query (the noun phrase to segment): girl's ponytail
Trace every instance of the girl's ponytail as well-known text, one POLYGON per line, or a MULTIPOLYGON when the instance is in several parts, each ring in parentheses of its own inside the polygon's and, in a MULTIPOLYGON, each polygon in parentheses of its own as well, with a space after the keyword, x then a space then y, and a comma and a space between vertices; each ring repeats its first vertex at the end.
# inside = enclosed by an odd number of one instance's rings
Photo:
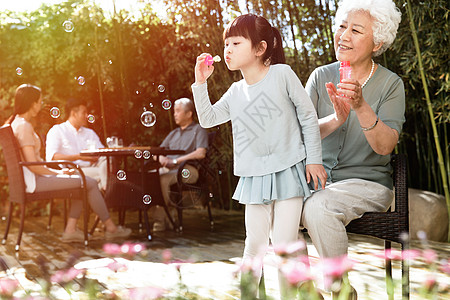
POLYGON ((286 62, 285 57, 285 56, 282 44, 282 38, 280 33, 278 29, 274 27, 272 27, 272 31, 274 36, 274 40, 273 49, 272 53, 270 57, 270 64, 280 64, 280 63, 284 64, 286 62))

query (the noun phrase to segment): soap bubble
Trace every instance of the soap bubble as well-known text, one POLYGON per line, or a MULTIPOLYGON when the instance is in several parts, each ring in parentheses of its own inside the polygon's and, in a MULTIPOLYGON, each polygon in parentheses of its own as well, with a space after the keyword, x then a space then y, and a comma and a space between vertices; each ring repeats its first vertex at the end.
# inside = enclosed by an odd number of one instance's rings
POLYGON ((172 104, 170 100, 168 99, 166 99, 162 101, 162 105, 163 109, 168 110, 171 108, 172 104))
POLYGON ((65 31, 68 32, 72 32, 74 29, 74 25, 72 21, 68 20, 67 20, 65 21, 64 21, 62 25, 63 25, 65 31))
POLYGON ((144 151, 143 152, 143 157, 144 159, 148 159, 152 156, 151 155, 150 151, 146 150, 144 151))
POLYGON ((190 177, 191 173, 190 173, 189 169, 183 169, 181 173, 182 178, 186 179, 190 177))
POLYGON ((122 181, 125 180, 126 180, 126 172, 122 170, 119 170, 116 175, 117 175, 117 179, 122 181))
POLYGON ((152 201, 152 199, 150 195, 144 195, 143 198, 143 203, 147 205, 151 203, 152 201))
POLYGON ((23 72, 22 68, 18 67, 16 69, 16 73, 19 77, 20 76, 24 73, 23 72))
POLYGON ((164 93, 165 89, 164 85, 158 85, 158 91, 162 93, 163 91, 164 93))
POLYGON ((56 118, 55 119, 60 117, 60 111, 58 107, 52 107, 50 110, 50 115, 52 118, 56 118))
POLYGON ((79 85, 84 85, 85 83, 85 78, 83 76, 79 76, 77 79, 79 85))
POLYGON ((146 127, 152 127, 156 122, 156 115, 152 112, 149 111, 145 111, 141 114, 140 118, 142 125, 144 125, 146 127))
POLYGON ((90 113, 87 117, 87 121, 92 124, 93 123, 95 122, 95 116, 91 114, 90 113))
POLYGON ((143 154, 141 150, 135 150, 134 156, 136 156, 134 157, 138 159, 142 158, 143 154))

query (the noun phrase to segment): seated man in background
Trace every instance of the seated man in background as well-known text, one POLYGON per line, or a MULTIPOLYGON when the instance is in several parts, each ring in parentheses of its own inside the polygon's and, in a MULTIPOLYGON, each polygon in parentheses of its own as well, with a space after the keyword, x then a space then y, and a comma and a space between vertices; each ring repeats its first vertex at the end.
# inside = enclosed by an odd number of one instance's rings
POLYGON ((57 160, 67 160, 72 161, 81 167, 86 176, 96 179, 101 190, 105 191, 107 180, 107 166, 105 157, 80 157, 80 151, 95 146, 95 148, 104 148, 97 134, 91 129, 86 127, 88 114, 86 102, 81 99, 71 98, 66 102, 65 112, 67 117, 67 121, 63 123, 55 125, 51 128, 47 134, 46 143, 46 161, 57 160))
MULTIPOLYGON (((180 98, 174 102, 174 116, 175 122, 179 127, 171 131, 159 146, 170 149, 183 150, 187 153, 180 155, 159 156, 159 163, 161 164, 160 173, 160 181, 163 197, 166 205, 170 206, 170 186, 177 182, 177 175, 178 165, 182 162, 188 160, 198 160, 203 159, 206 155, 206 151, 208 147, 208 135, 205 129, 200 126, 194 119, 195 110, 193 102, 187 98, 180 98)), ((162 207, 157 206, 154 215, 154 220, 153 231, 164 231, 168 222, 167 218, 162 207)), ((186 181, 188 183, 195 183, 198 179, 198 172, 195 166, 187 164, 184 168, 189 170, 190 174, 186 181)))

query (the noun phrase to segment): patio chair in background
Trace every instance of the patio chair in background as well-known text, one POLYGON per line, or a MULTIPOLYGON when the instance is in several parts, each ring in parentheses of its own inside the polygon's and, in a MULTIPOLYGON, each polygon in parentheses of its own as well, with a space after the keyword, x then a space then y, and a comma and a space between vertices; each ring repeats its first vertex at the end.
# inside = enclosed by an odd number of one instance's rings
POLYGON ((193 207, 193 205, 186 205, 183 201, 183 192, 188 192, 190 197, 193 197, 192 194, 199 197, 203 196, 206 199, 202 205, 207 207, 211 230, 214 226, 214 223, 211 211, 211 203, 214 199, 214 194, 210 184, 216 180, 215 171, 211 169, 210 164, 212 152, 215 148, 213 143, 217 133, 217 130, 214 131, 208 132, 208 144, 209 146, 205 158, 201 160, 191 160, 182 162, 178 167, 177 176, 177 183, 171 187, 171 196, 173 196, 173 201, 177 207, 178 217, 178 229, 181 233, 183 229, 183 209, 193 207), (186 177, 186 172, 185 165, 187 164, 191 164, 197 167, 199 173, 199 177, 196 183, 187 183, 182 180, 186 177))
POLYGON ((7 171, 9 186, 9 209, 7 223, 2 244, 5 244, 9 231, 11 223, 14 204, 20 205, 20 224, 17 243, 14 250, 19 251, 24 225, 26 207, 29 202, 40 200, 59 199, 82 199, 83 203, 84 219, 84 229, 85 245, 88 246, 88 234, 87 230, 88 222, 88 216, 87 195, 85 175, 79 166, 70 161, 33 162, 26 162, 22 161, 20 147, 14 135, 10 125, 5 125, 0 128, 0 145, 2 148, 7 171), (22 166, 41 165, 55 168, 66 167, 76 169, 81 178, 82 183, 80 188, 72 189, 27 193, 22 166))

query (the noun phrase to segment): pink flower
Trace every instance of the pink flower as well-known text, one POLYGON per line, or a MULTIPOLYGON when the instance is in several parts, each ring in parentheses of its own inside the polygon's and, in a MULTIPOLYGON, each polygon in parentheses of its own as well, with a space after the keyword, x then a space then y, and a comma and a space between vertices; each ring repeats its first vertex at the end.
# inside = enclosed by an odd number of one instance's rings
POLYGON ((175 266, 175 267, 177 271, 180 271, 182 265, 185 264, 193 263, 194 261, 192 259, 182 260, 176 259, 178 260, 173 260, 169 262, 171 265, 175 266))
POLYGON ((437 283, 436 280, 435 276, 431 274, 429 274, 426 278, 424 282, 423 283, 424 288, 428 291, 431 291, 437 283))
POLYGON ((162 297, 165 292, 165 290, 157 287, 138 287, 129 290, 128 299, 138 300, 157 299, 161 297, 162 297))
POLYGON ((252 258, 253 257, 244 258, 240 261, 236 262, 239 267, 239 271, 242 273, 251 273, 255 276, 258 277, 261 275, 263 263, 262 257, 257 256, 252 258))
POLYGON ((424 251, 423 249, 422 255, 425 260, 428 264, 430 264, 437 260, 437 254, 434 250, 430 249, 425 249, 424 251))
POLYGON ((133 256, 145 250, 146 248, 144 244, 138 243, 125 243, 121 245, 116 244, 112 243, 107 243, 103 245, 103 251, 108 254, 111 255, 121 255, 125 254, 126 255, 133 256))
POLYGON ((353 266, 355 263, 346 256, 348 255, 344 255, 344 256, 333 258, 323 258, 321 261, 321 265, 324 275, 328 277, 336 278, 340 278, 346 273, 351 270, 352 270, 353 266))
POLYGON ((103 245, 103 251, 108 254, 112 255, 116 255, 121 254, 121 249, 120 245, 112 243, 107 243, 103 245))
POLYGON ((125 243, 120 247, 121 253, 133 256, 145 250, 146 248, 144 244, 138 243, 125 243))
POLYGON ((114 260, 114 261, 108 264, 107 267, 111 270, 117 273, 119 271, 124 271, 128 270, 128 268, 126 264, 120 263, 114 260))
POLYGON ((77 277, 77 276, 85 271, 84 269, 76 269, 72 267, 73 268, 71 268, 67 270, 62 270, 58 271, 53 275, 51 276, 51 280, 52 282, 61 283, 65 283, 69 282, 77 277))
POLYGON ((441 260, 441 270, 446 273, 449 274, 450 274, 450 260, 446 260, 445 259, 441 260))
POLYGON ((0 280, 0 295, 3 296, 12 296, 12 295, 17 289, 19 285, 19 282, 16 280, 7 278, 3 278, 1 279, 0 280))
POLYGON ((281 271, 284 276, 287 280, 292 286, 296 286, 300 283, 314 279, 310 271, 309 265, 299 261, 294 261, 292 260, 281 266, 281 271))
POLYGON ((163 249, 162 256, 163 262, 167 264, 168 263, 170 262, 172 258, 172 254, 170 250, 166 249, 164 251, 163 249))
POLYGON ((405 260, 413 260, 420 256, 420 252, 419 250, 411 249, 407 249, 402 251, 402 259, 405 260))
POLYGON ((401 251, 399 250, 390 249, 386 249, 381 251, 377 253, 375 253, 375 256, 385 259, 394 260, 401 261, 399 260, 404 260, 409 259, 407 260, 412 260, 420 256, 420 252, 419 250, 409 249, 401 251))
POLYGON ((378 257, 380 258, 392 260, 402 260, 402 252, 398 250, 388 249, 384 250, 382 250, 374 254, 378 257))
POLYGON ((306 248, 306 243, 302 240, 298 240, 298 241, 288 244, 281 244, 275 245, 273 248, 276 255, 283 256, 293 254, 297 252, 306 248))

